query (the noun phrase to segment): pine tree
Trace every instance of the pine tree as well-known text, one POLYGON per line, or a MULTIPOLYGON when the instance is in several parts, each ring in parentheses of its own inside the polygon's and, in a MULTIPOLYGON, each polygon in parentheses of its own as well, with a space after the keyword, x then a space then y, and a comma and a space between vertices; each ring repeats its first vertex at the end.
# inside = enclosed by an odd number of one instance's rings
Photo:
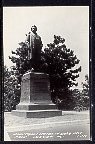
POLYGON ((19 81, 19 85, 20 84, 22 75, 28 70, 31 69, 29 67, 28 52, 28 45, 26 43, 22 42, 20 43, 19 44, 19 48, 16 49, 16 51, 12 51, 12 57, 9 56, 9 60, 10 58, 11 60, 15 65, 13 67, 14 72, 15 70, 15 74, 19 81))
POLYGON ((20 84, 19 86, 18 81, 16 77, 15 76, 14 71, 11 70, 13 69, 9 70, 5 65, 4 67, 4 110, 6 111, 10 111, 15 108, 15 106, 19 103, 20 93, 20 84))
POLYGON ((85 82, 82 82, 82 87, 83 87, 82 91, 83 105, 85 109, 88 109, 90 105, 89 94, 89 80, 88 75, 85 75, 85 82))
POLYGON ((85 82, 82 82, 82 90, 76 89, 74 89, 72 93, 73 95, 73 100, 75 101, 75 105, 74 110, 81 111, 81 110, 85 110, 89 109, 90 104, 89 95, 89 82, 88 75, 85 75, 85 82))
POLYGON ((52 97, 53 101, 55 101, 57 96, 59 98, 62 100, 64 100, 65 103, 71 101, 72 101, 71 95, 70 88, 75 85, 76 86, 79 84, 75 82, 77 81, 76 80, 79 76, 79 72, 81 72, 81 66, 77 67, 79 68, 73 68, 77 65, 78 65, 80 60, 78 59, 77 58, 75 54, 74 56, 74 51, 71 50, 66 47, 65 43, 65 39, 60 37, 61 36, 55 36, 54 34, 54 39, 53 43, 47 44, 47 46, 44 50, 42 58, 44 64, 42 68, 41 68, 43 72, 45 72, 49 74, 50 78, 50 85, 52 97))

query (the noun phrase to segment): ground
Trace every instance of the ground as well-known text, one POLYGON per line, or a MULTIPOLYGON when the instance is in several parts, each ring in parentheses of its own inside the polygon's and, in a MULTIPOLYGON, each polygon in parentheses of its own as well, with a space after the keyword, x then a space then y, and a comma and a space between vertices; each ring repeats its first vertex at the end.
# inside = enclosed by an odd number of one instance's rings
POLYGON ((26 140, 26 141, 45 140, 64 140, 69 139, 73 140, 77 139, 81 140, 86 139, 84 140, 90 139, 90 122, 89 111, 78 112, 72 111, 63 111, 61 116, 52 117, 48 118, 25 118, 12 115, 11 112, 5 112, 4 117, 4 138, 5 142, 7 140, 12 141, 10 140, 19 141, 17 140, 21 141, 26 140))

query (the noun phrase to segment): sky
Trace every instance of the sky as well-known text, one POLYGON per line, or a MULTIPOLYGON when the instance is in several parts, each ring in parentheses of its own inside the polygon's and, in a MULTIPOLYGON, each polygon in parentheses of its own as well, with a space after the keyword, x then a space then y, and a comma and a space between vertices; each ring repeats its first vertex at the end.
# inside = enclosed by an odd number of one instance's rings
POLYGON ((3 49, 4 55, 4 64, 9 67, 13 65, 12 61, 7 57, 12 55, 11 54, 12 49, 14 51, 20 46, 17 44, 23 41, 24 42, 26 37, 25 34, 27 34, 30 30, 32 25, 36 25, 38 29, 37 32, 41 37, 43 45, 43 47, 48 46, 46 45, 54 41, 53 40, 54 35, 59 35, 64 38, 65 38, 65 43, 67 48, 69 48, 74 51, 74 53, 80 61, 80 65, 82 66, 82 71, 80 74, 80 76, 77 81, 79 82, 79 87, 82 81, 84 81, 85 74, 89 74, 89 7, 87 6, 48 6, 36 7, 3 7, 3 43, 4 51, 3 49))

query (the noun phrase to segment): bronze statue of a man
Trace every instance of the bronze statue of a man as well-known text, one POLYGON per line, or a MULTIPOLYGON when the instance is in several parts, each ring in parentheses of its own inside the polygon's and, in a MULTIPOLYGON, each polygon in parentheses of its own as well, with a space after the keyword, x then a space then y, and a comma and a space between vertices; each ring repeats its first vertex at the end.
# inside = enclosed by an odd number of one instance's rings
POLYGON ((28 55, 28 61, 29 59, 32 66, 34 62, 35 65, 39 65, 38 64, 41 59, 41 50, 43 45, 42 44, 41 38, 37 33, 37 28, 34 24, 31 28, 31 32, 28 33, 26 39, 26 43, 27 43, 29 48, 28 55))

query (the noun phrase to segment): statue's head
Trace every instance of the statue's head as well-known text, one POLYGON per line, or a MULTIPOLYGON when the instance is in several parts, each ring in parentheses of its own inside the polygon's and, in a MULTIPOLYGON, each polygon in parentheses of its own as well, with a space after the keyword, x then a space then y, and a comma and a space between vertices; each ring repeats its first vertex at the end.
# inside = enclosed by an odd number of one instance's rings
POLYGON ((31 28, 31 30, 34 34, 35 32, 36 34, 37 28, 34 24, 31 28))

